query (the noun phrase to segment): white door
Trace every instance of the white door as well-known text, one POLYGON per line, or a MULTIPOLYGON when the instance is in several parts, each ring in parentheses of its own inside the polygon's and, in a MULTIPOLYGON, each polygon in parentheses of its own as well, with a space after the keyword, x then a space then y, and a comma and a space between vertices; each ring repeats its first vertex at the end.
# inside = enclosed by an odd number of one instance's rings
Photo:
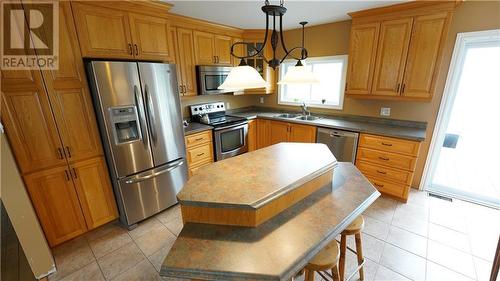
POLYGON ((443 195, 471 201, 499 208, 500 204, 500 30, 491 30, 458 34, 446 85, 426 167, 424 183, 424 189, 443 195))

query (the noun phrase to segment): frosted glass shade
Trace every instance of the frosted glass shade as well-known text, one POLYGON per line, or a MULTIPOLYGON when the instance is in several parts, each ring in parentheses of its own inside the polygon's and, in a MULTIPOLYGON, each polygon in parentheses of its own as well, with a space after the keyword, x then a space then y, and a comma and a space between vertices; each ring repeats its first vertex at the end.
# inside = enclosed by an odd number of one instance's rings
POLYGON ((252 67, 247 65, 240 66, 234 67, 224 81, 218 88, 224 90, 238 90, 267 87, 268 84, 257 71, 257 70, 252 67))
POLYGON ((315 76, 313 72, 309 70, 305 68, 305 66, 301 65, 299 66, 295 66, 289 67, 287 72, 281 81, 278 82, 278 84, 313 84, 321 82, 315 77, 315 76))

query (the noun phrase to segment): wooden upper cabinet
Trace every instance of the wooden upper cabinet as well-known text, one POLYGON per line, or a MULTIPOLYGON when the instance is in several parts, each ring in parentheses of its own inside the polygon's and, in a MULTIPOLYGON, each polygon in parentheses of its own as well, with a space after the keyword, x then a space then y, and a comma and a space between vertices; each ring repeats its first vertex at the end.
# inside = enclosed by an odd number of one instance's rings
POLYGON ((195 96, 197 93, 196 87, 195 56, 195 49, 194 44, 193 31, 188 29, 178 28, 176 33, 177 41, 177 53, 178 61, 177 66, 181 75, 182 76, 177 78, 181 87, 181 91, 184 96, 195 96))
POLYGON ((112 188, 104 158, 98 157, 76 163, 71 166, 71 172, 78 196, 83 212, 86 223, 89 229, 95 228, 117 218, 118 216, 112 188))
POLYGON ((194 31, 194 39, 195 61, 196 65, 211 65, 216 63, 215 57, 214 34, 198 31, 194 31))
POLYGON ((28 191, 49 244, 52 247, 79 235, 85 232, 87 228, 75 189, 71 179, 71 176, 66 166, 62 166, 31 174, 24 177, 28 191))
POLYGON ((403 82, 401 92, 402 96, 408 97, 427 98, 431 97, 435 88, 435 82, 440 61, 440 54, 446 38, 446 29, 448 13, 435 14, 437 15, 419 16, 414 19, 413 30, 403 82))
POLYGON ((370 94, 371 89, 375 64, 380 26, 380 23, 374 23, 362 24, 353 26, 351 30, 350 48, 349 53, 348 78, 346 89, 349 94, 370 94))
POLYGON ((78 3, 72 3, 73 12, 81 48, 82 56, 86 57, 107 58, 122 58, 129 59, 133 57, 132 42, 128 13, 123 11, 94 6, 78 3))
POLYGON ((232 38, 228 36, 216 35, 214 37, 214 47, 216 59, 216 63, 219 64, 231 65, 232 61, 231 57, 230 50, 232 43, 232 38))
POLYGON ((170 40, 170 24, 166 19, 145 15, 130 13, 130 22, 132 38, 134 50, 134 55, 136 59, 154 60, 158 59, 164 61, 173 60, 173 52, 170 40))
POLYGON ((401 88, 411 33, 413 20, 412 18, 384 21, 381 24, 379 40, 372 92, 373 95, 394 96, 398 96, 401 88))
POLYGON ((305 125, 297 124, 290 124, 289 137, 289 141, 292 142, 315 143, 316 141, 316 126, 305 125))

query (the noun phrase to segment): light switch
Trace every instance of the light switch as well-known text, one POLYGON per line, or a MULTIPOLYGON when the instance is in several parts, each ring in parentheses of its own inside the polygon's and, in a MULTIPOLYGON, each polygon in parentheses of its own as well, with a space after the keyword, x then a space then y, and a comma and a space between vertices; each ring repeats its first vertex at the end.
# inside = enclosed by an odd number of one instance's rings
POLYGON ((380 110, 380 115, 383 116, 390 116, 390 108, 382 107, 380 110))

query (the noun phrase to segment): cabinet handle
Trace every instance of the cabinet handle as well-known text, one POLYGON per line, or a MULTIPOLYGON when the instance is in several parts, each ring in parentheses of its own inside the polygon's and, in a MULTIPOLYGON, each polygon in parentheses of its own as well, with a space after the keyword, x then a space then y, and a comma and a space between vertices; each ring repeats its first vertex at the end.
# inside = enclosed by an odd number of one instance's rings
POLYGON ((75 168, 72 168, 73 175, 74 179, 77 179, 78 178, 77 173, 75 168))
POLYGON ((187 92, 186 87, 185 85, 181 86, 183 87, 183 93, 186 93, 187 92))
POLYGON ((390 158, 382 157, 377 157, 381 160, 388 161, 389 159, 390 158))
POLYGON ((216 56, 217 60, 217 64, 218 62, 219 64, 220 60, 219 56, 216 56))
POLYGON ((64 159, 63 153, 61 148, 59 146, 57 149, 59 157, 59 159, 64 159))
POLYGON ((201 153, 196 155, 199 156, 197 157, 204 155, 206 153, 201 153))
POLYGON ((386 172, 377 170, 377 173, 384 174, 382 175, 388 174, 386 172))
POLYGON ((399 93, 400 87, 400 83, 398 83, 397 86, 396 92, 399 93))
POLYGON ((393 145, 389 143, 386 143, 382 142, 381 144, 385 146, 387 146, 391 147, 393 145))
POLYGON ((69 146, 66 146, 66 150, 67 152, 68 158, 71 158, 72 157, 71 152, 69 146))
POLYGON ((132 45, 131 43, 128 43, 129 50, 129 54, 132 55, 133 54, 132 45))
POLYGON ((405 89, 405 82, 402 87, 402 89, 401 93, 404 93, 405 89))
POLYGON ((196 138, 195 141, 200 141, 204 139, 203 137, 199 138, 196 138))
POLYGON ((347 86, 348 86, 346 82, 345 87, 345 91, 347 91, 347 86))
POLYGON ((137 57, 138 53, 138 48, 137 44, 134 44, 135 50, 135 54, 137 57))
POLYGON ((65 174, 65 177, 67 181, 71 181, 70 180, 69 174, 67 170, 64 170, 65 174))
POLYGON ((376 187, 382 188, 385 186, 382 184, 373 183, 376 187))

